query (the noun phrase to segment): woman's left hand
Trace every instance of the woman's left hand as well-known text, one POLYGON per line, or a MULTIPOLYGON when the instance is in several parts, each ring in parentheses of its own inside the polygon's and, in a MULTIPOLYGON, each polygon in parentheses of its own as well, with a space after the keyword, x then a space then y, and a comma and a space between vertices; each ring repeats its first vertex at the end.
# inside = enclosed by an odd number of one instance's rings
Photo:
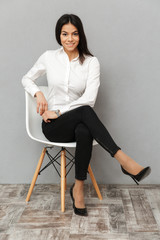
POLYGON ((58 118, 57 114, 53 111, 47 111, 49 110, 45 111, 42 115, 43 120, 47 123, 52 121, 48 120, 50 119, 54 119, 58 118))

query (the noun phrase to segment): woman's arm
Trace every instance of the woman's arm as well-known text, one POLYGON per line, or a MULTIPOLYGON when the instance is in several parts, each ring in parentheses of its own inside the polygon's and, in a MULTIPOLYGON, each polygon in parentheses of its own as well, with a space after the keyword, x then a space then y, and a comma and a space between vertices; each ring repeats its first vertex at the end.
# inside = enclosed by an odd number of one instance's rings
POLYGON ((32 96, 37 98, 37 113, 40 113, 41 116, 44 112, 44 111, 48 110, 48 104, 43 94, 35 83, 35 81, 38 77, 43 76, 46 72, 45 60, 47 52, 46 52, 42 54, 31 69, 27 72, 27 74, 23 76, 22 80, 22 84, 25 90, 32 95, 32 96))

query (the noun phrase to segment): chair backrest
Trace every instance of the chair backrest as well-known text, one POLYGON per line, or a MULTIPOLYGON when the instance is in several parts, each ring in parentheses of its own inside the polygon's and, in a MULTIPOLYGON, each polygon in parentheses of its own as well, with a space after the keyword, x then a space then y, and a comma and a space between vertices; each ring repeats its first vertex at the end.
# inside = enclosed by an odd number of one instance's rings
MULTIPOLYGON (((26 129, 29 136, 32 139, 39 142, 44 143, 48 145, 52 145, 66 147, 76 147, 76 142, 64 143, 51 142, 46 139, 42 131, 41 125, 42 123, 42 116, 41 118, 40 114, 37 114, 36 109, 36 99, 32 97, 29 93, 25 92, 26 102, 26 129)), ((45 97, 47 97, 48 91, 48 87, 46 86, 39 86, 39 88, 43 93, 45 97)), ((94 139, 93 144, 93 145, 97 145, 98 144, 94 139)))

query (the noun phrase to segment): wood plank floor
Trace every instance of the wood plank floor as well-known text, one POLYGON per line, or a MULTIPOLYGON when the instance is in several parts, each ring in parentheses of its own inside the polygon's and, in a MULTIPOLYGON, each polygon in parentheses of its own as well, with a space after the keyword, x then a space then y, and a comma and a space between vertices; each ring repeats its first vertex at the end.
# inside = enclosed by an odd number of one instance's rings
POLYGON ((67 186, 66 197, 66 209, 65 213, 61 213, 60 208, 60 186, 47 184, 48 185, 36 185, 32 194, 30 202, 26 205, 25 199, 30 185, 0 185, 0 239, 3 240, 71 240, 96 240, 94 239, 101 240, 119 239, 128 240, 156 240, 160 239, 160 185, 142 185, 138 186, 134 185, 99 185, 103 198, 102 202, 98 199, 92 185, 85 185, 85 201, 89 216, 87 217, 82 217, 76 216, 73 212, 71 200, 69 194, 69 185, 67 186))

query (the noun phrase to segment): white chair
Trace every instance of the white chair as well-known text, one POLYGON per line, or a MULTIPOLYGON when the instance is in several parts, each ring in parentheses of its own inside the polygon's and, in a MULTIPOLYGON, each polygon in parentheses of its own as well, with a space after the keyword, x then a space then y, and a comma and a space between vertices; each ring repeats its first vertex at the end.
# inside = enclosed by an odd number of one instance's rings
MULTIPOLYGON (((34 174, 33 179, 31 184, 27 195, 26 202, 28 202, 29 201, 34 187, 38 176, 43 170, 52 164, 55 168, 61 178, 61 211, 64 212, 65 210, 65 200, 66 180, 66 176, 74 164, 74 156, 65 148, 75 148, 76 146, 76 142, 65 143, 51 142, 46 139, 42 132, 41 125, 42 121, 42 117, 36 112, 36 101, 31 95, 26 92, 25 91, 26 103, 26 129, 28 134, 30 138, 38 142, 46 144, 45 145, 45 147, 44 147, 37 166, 36 170, 34 174), (52 147, 57 146, 61 147, 61 149, 58 154, 57 153, 55 157, 52 157, 48 150, 49 149, 54 148, 52 147), (50 160, 48 164, 41 170, 41 165, 42 165, 45 154, 47 154, 50 160), (58 171, 55 165, 55 163, 57 163, 61 166, 61 175, 58 171), (67 155, 66 152, 69 153, 72 158, 71 160, 67 155), (70 164, 71 166, 68 172, 67 173, 67 168, 70 164), (61 163, 60 163, 59 164, 57 160, 59 158, 61 159, 61 163), (69 162, 66 166, 66 157, 68 161, 69 159, 69 162)), ((88 170, 88 171, 95 189, 100 200, 102 200, 102 197, 98 186, 95 179, 90 164, 88 170)), ((48 87, 44 86, 39 86, 40 90, 44 93, 45 97, 47 95, 48 87)), ((93 144, 94 145, 98 144, 94 139, 93 144)))

